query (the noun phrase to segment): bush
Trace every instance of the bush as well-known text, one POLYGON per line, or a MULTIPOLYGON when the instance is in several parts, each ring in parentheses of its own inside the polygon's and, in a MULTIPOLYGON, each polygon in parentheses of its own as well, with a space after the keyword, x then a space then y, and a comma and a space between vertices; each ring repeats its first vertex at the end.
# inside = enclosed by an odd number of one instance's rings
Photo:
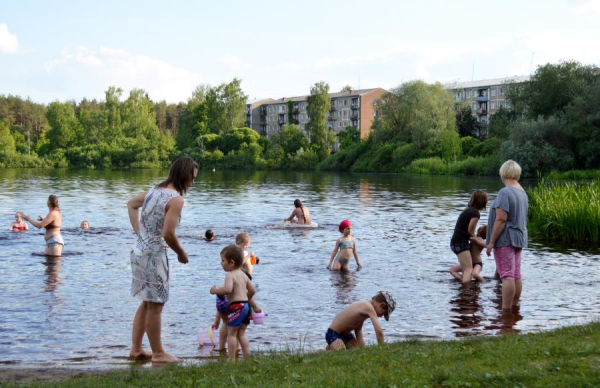
POLYGON ((375 148, 371 148, 365 153, 361 155, 353 165, 350 171, 357 172, 392 172, 394 169, 392 154, 394 150, 394 146, 391 144, 386 144, 375 148))
POLYGON ((416 159, 420 156, 420 151, 416 145, 412 143, 408 143, 399 146, 395 148, 392 154, 392 160, 395 166, 395 170, 399 171, 412 163, 416 159))
POLYGON ((437 157, 428 158, 418 159, 414 161, 407 167, 405 171, 409 173, 416 174, 422 174, 443 175, 448 173, 448 166, 441 158, 437 157))
POLYGON ((493 155, 495 154, 499 154, 500 147, 502 146, 503 140, 496 138, 491 138, 481 142, 480 142, 472 148, 470 150, 467 155, 472 157, 493 155))
POLYGON ((461 138, 461 146, 462 154, 465 155, 469 155, 469 154, 474 148, 478 146, 482 143, 480 140, 470 136, 465 137, 461 138))
POLYGON ((454 175, 466 175, 489 176, 498 174, 502 161, 497 154, 485 157, 469 157, 464 160, 449 164, 448 173, 454 175))
POLYGON ((336 153, 331 155, 322 161, 317 167, 318 170, 333 171, 349 171, 357 160, 368 150, 370 143, 368 142, 361 142, 357 143, 354 143, 341 150, 336 153))
POLYGON ((290 168, 297 170, 314 170, 319 162, 319 157, 316 151, 312 149, 305 150, 301 147, 296 153, 290 160, 290 168))

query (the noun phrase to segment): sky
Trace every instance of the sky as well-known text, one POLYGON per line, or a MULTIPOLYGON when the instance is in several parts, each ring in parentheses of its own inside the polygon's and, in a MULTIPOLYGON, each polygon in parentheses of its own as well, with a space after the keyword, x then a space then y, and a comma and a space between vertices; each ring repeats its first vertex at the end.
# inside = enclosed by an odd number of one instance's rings
POLYGON ((75 1, 18 1, 0 0, 0 94, 12 94, 44 103, 87 98, 103 99, 108 86, 122 87, 125 98, 133 87, 145 89, 153 101, 186 102, 198 84, 218 85, 239 77, 249 100, 306 95, 315 82, 326 81, 333 93, 350 84, 354 89, 379 87, 390 89, 415 79, 443 83, 528 75, 538 66, 563 60, 576 60, 585 64, 600 65, 600 0, 567 0, 439 1, 435 0, 407 1, 304 0, 300 1, 178 1, 131 0, 75 1))

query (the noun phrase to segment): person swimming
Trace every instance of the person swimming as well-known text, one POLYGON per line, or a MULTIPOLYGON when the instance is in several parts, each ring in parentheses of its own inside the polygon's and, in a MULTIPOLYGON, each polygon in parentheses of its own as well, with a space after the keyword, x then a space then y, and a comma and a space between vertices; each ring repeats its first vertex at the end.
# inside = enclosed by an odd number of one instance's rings
POLYGON ((289 218, 284 218, 284 222, 290 222, 294 224, 309 225, 311 224, 311 217, 310 212, 302 203, 300 199, 295 199, 294 204, 295 208, 291 214, 289 218))
POLYGON ((15 221, 11 223, 10 228, 11 231, 24 231, 28 230, 28 226, 26 222, 23 220, 23 216, 22 212, 16 212, 15 215, 15 221))

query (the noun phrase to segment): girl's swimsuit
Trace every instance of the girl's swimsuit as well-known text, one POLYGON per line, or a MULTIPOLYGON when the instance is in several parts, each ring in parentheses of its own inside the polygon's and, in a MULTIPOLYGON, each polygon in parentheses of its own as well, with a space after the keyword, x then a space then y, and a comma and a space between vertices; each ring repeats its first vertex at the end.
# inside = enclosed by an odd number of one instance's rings
MULTIPOLYGON (((339 248, 342 249, 354 249, 354 239, 349 240, 351 241, 343 240, 341 242, 339 248)), ((334 260, 338 262, 343 267, 344 267, 348 266, 350 260, 340 260, 338 256, 336 256, 334 260)))
POLYGON ((11 227, 11 230, 22 231, 27 230, 27 226, 26 225, 22 226, 19 226, 15 225, 11 227))

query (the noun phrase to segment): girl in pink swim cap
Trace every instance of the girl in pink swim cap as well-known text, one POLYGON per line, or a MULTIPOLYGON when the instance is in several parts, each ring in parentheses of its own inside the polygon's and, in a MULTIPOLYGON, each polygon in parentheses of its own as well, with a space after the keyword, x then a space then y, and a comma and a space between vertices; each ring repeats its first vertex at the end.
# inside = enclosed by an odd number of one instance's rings
POLYGON ((343 235, 341 238, 337 239, 336 244, 331 256, 327 269, 340 270, 348 270, 349 262, 352 255, 354 256, 358 268, 362 267, 357 251, 355 238, 351 236, 352 230, 352 223, 348 220, 343 220, 339 226, 339 230, 343 235))

